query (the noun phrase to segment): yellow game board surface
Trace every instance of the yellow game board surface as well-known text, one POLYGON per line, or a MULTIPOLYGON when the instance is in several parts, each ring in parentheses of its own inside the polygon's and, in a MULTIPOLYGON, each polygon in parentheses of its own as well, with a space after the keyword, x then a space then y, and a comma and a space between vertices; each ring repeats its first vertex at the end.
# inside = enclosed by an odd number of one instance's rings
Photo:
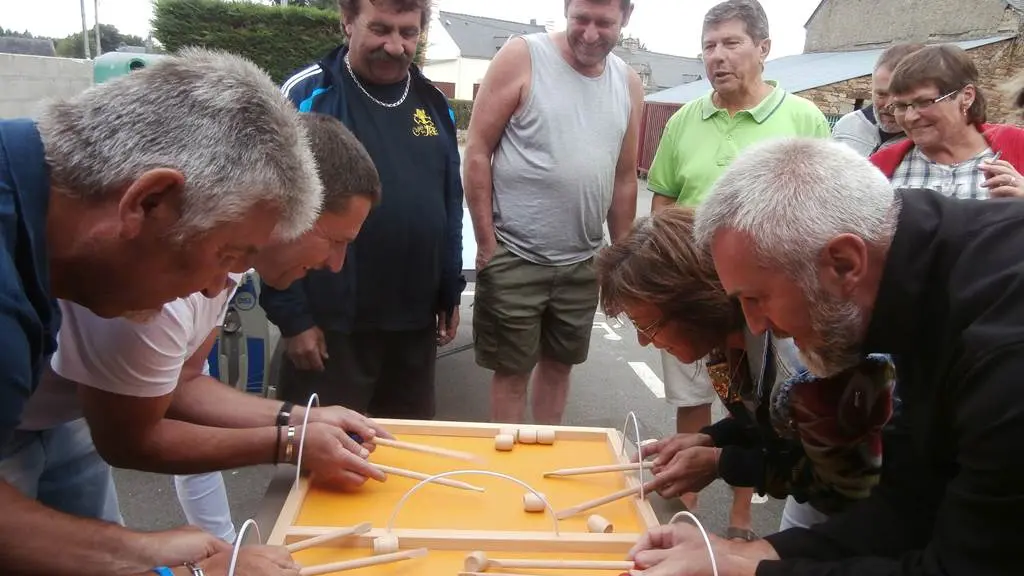
MULTIPOLYGON (((544 479, 543 474, 559 468, 590 466, 620 462, 606 438, 597 435, 593 440, 557 440, 554 445, 518 444, 509 453, 495 450, 493 437, 469 437, 417 434, 395 434, 398 440, 474 453, 484 458, 486 463, 473 463, 378 445, 370 462, 432 474, 455 470, 477 469, 503 473, 521 480, 545 495, 556 511, 627 488, 624 474, 616 473, 544 479)), ((469 473, 446 476, 449 479, 470 483, 486 489, 481 493, 430 484, 422 486, 406 500, 395 519, 394 528, 511 531, 553 531, 552 516, 549 512, 528 513, 523 510, 523 495, 528 491, 518 484, 503 478, 469 473)), ((376 528, 385 528, 402 496, 417 484, 419 480, 390 476, 384 484, 371 480, 355 492, 341 492, 312 483, 292 526, 346 526, 370 521, 376 528)), ((587 532, 586 520, 590 514, 599 514, 611 522, 616 532, 643 532, 644 527, 631 498, 625 498, 559 521, 559 530, 569 532, 587 532)), ((396 565, 397 574, 406 569, 396 565)))
MULTIPOLYGON (((432 550, 423 557, 377 566, 348 570, 341 573, 353 576, 455 576, 463 569, 465 557, 472 551, 432 550)), ((357 558, 372 557, 372 551, 364 549, 342 548, 321 548, 299 552, 294 555, 295 560, 302 566, 313 566, 357 558)), ((626 560, 625 555, 621 553, 543 553, 503 551, 487 552, 489 558, 510 559, 580 560, 599 560, 622 561, 626 560)), ((617 576, 625 571, 605 570, 576 570, 491 568, 491 572, 531 574, 542 574, 550 576, 617 576)))

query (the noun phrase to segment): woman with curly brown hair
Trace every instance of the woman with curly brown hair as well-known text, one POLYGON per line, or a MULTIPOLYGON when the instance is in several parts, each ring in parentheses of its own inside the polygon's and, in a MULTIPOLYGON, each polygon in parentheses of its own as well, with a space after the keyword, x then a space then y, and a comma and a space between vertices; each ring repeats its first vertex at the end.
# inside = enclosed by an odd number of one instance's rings
MULTIPOLYGON (((680 433, 642 448, 640 458, 655 457, 650 488, 667 498, 701 490, 718 477, 733 487, 749 487, 777 498, 789 498, 782 527, 810 525, 868 495, 881 470, 881 430, 892 412, 892 367, 886 357, 868 356, 861 365, 830 378, 812 378, 800 363, 793 342, 785 334, 754 334, 746 327, 740 306, 723 291, 710 257, 699 250, 692 239, 694 210, 673 206, 637 222, 627 238, 603 250, 597 261, 602 307, 609 316, 626 315, 636 327, 640 344, 656 346, 688 364, 705 357, 711 381, 729 416, 695 434, 680 433)), ((731 528, 726 537, 751 540, 753 533, 731 528)))

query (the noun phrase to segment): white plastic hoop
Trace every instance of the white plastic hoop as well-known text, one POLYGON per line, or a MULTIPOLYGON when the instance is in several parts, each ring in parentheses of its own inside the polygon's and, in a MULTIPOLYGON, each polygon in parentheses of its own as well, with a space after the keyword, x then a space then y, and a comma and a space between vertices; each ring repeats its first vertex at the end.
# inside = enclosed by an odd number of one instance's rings
POLYGON ((308 420, 313 402, 316 401, 316 404, 319 408, 319 399, 317 394, 313 393, 308 400, 303 420, 302 432, 300 436, 300 440, 296 464, 296 474, 295 485, 297 485, 301 477, 301 467, 305 436, 308 424, 308 420))
POLYGON ((713 572, 713 576, 718 576, 717 563, 714 555, 712 546, 708 535, 701 523, 691 512, 683 510, 673 515, 668 524, 675 524, 680 516, 687 516, 691 518, 701 533, 707 548, 711 562, 713 572))
POLYGON ((258 543, 262 544, 262 540, 257 523, 251 518, 245 521, 240 529, 235 542, 234 547, 227 574, 227 576, 235 576, 237 560, 246 530, 251 526, 256 530, 258 543))
POLYGON ((634 411, 630 411, 627 415, 621 431, 622 439, 620 450, 620 456, 625 456, 626 438, 626 430, 631 418, 633 423, 636 436, 636 445, 638 453, 637 461, 638 475, 638 479, 640 486, 640 492, 639 497, 641 501, 645 498, 643 476, 643 460, 639 457, 640 453, 642 440, 641 440, 638 421, 634 411))
POLYGON ((555 536, 559 536, 558 520, 554 510, 545 496, 526 483, 516 478, 502 473, 485 470, 455 470, 441 473, 425 478, 404 494, 397 504, 387 524, 386 530, 389 534, 393 529, 393 524, 401 508, 409 497, 423 486, 436 479, 442 478, 453 475, 464 474, 479 474, 503 478, 517 483, 534 494, 544 503, 545 507, 551 514, 555 536))

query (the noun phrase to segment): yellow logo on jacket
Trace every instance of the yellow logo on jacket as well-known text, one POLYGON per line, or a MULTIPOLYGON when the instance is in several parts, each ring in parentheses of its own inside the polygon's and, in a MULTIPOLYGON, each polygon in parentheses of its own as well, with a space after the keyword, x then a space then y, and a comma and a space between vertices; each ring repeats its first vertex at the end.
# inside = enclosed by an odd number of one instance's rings
POLYGON ((413 115, 414 126, 413 131, 413 136, 438 136, 439 133, 432 119, 425 109, 421 108, 417 108, 413 115))

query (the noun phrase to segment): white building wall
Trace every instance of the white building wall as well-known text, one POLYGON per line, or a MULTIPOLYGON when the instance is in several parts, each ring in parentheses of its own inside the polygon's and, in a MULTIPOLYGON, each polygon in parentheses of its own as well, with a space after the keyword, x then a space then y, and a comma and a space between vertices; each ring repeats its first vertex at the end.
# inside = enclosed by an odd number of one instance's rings
POLYGON ((456 83, 456 99, 472 100, 474 93, 474 85, 482 82, 490 64, 490 60, 467 58, 461 58, 459 61, 458 79, 456 83))
POLYGON ((92 86, 93 72, 92 61, 63 58, 0 53, 0 118, 35 117, 41 104, 48 98, 72 96, 92 86))

